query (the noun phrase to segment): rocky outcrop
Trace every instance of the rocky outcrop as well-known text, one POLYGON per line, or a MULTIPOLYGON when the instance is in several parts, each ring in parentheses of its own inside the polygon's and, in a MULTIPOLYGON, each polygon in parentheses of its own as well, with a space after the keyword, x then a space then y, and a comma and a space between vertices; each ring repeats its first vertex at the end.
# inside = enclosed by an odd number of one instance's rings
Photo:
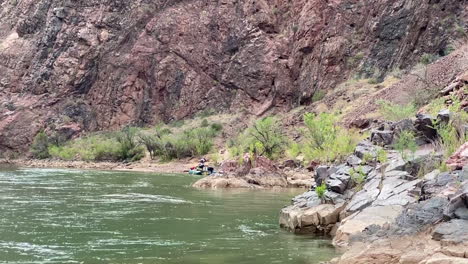
POLYGON ((227 161, 222 164, 219 172, 196 181, 193 186, 197 188, 210 188, 214 189, 225 188, 252 188, 256 189, 261 188, 268 188, 279 187, 283 188, 290 187, 309 187, 313 184, 313 180, 310 174, 304 173, 299 170, 291 171, 285 168, 281 169, 270 160, 261 156, 251 159, 247 153, 243 159, 242 163, 235 161, 227 161))
POLYGON ((465 21, 463 1, 447 0, 422 2, 409 0, 361 1, 354 0, 324 1, 315 0, 281 1, 248 0, 244 1, 156 1, 80 0, 75 1, 53 0, 23 0, 19 1, 0 1, 0 102, 0 151, 25 149, 38 131, 45 128, 55 131, 56 127, 73 124, 78 132, 118 128, 130 124, 150 124, 184 118, 209 108, 219 111, 247 109, 250 114, 259 115, 273 108, 280 110, 300 104, 308 104, 316 91, 329 89, 356 73, 366 77, 374 76, 380 78, 393 68, 407 68, 416 64, 423 53, 442 54, 455 33, 449 29, 465 21))
MULTIPOLYGON (((356 148, 354 153, 344 163, 337 166, 317 166, 314 177, 327 185, 326 194, 320 199, 316 191, 312 190, 294 198, 291 205, 281 209, 279 225, 296 233, 328 234, 332 236, 334 245, 347 250, 341 258, 333 259, 331 263, 446 263, 468 263, 468 257, 468 198, 468 163, 463 161, 451 172, 443 172, 433 168, 440 163, 437 153, 430 153, 424 148, 404 160, 399 152, 388 150, 388 160, 383 163, 371 158, 378 152, 380 147, 364 140, 356 148)), ((391 129, 391 134, 410 129, 419 132, 428 131, 426 126, 399 125, 405 129, 391 129)), ((454 156, 459 158, 466 144, 454 156)), ((418 117, 414 122, 420 122, 418 117)))

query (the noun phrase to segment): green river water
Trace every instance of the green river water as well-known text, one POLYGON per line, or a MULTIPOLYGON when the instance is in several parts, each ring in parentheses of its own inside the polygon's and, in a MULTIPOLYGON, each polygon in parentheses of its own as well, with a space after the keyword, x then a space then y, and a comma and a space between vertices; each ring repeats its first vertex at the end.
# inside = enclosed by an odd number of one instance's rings
POLYGON ((190 184, 199 178, 187 175, 154 174, 148 173, 87 171, 49 169, 0 170, 0 263, 202 263, 318 263, 336 256, 335 250, 331 247, 329 241, 308 236, 297 236, 280 229, 278 225, 278 212, 301 190, 265 191, 230 190, 216 191, 202 191, 191 188, 190 184))

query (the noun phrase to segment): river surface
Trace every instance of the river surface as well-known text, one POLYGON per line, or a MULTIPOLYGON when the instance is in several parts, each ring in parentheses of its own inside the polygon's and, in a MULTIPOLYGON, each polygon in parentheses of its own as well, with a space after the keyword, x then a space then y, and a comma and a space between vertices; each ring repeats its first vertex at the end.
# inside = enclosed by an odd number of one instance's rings
POLYGON ((227 263, 239 264, 256 263, 318 263, 336 256, 335 251, 327 240, 292 234, 278 228, 278 212, 300 190, 272 191, 235 191, 231 190, 215 191, 201 191, 189 187, 197 178, 189 175, 180 175, 122 172, 87 171, 49 169, 0 170, 0 263, 162 263, 227 263))

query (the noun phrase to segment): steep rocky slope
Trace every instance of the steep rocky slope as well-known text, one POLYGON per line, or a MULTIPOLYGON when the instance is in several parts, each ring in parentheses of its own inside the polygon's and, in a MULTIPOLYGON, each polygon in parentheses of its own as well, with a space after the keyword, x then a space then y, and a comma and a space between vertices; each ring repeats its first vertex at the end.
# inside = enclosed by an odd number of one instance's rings
POLYGON ((188 117, 205 109, 240 111, 244 109, 252 114, 259 115, 271 109, 284 110, 300 104, 309 104, 313 94, 320 89, 327 90, 356 73, 377 78, 394 68, 406 68, 415 64, 423 53, 444 55, 451 40, 460 36, 466 23, 466 1, 454 0, 382 0, 308 0, 288 1, 242 0, 197 1, 139 0, 135 1, 105 0, 0 0, 0 151, 25 149, 39 130, 45 128, 59 131, 67 137, 85 130, 115 129, 128 124, 146 124, 188 117))

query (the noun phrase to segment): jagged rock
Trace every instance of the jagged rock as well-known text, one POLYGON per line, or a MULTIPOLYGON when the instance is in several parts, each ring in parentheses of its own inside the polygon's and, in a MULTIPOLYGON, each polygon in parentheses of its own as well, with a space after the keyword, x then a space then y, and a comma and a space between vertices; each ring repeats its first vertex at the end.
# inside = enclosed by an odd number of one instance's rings
POLYGON ((380 146, 384 146, 391 145, 393 142, 394 136, 394 132, 389 130, 382 130, 384 131, 377 130, 373 130, 371 134, 371 142, 375 144, 380 146))
POLYGON ((282 165, 284 166, 282 167, 289 168, 298 168, 300 165, 297 161, 293 160, 288 160, 284 161, 282 165))
POLYGON ((410 119, 403 119, 393 124, 393 130, 395 134, 396 135, 400 134, 403 131, 415 131, 414 124, 413 126, 413 121, 410 119))
POLYGON ((459 219, 468 220, 468 208, 466 207, 460 207, 456 209, 454 213, 454 216, 459 219))
POLYGON ((417 131, 429 142, 437 137, 437 132, 435 128, 433 127, 433 123, 435 120, 432 116, 425 114, 418 114, 414 123, 414 126, 417 131))
POLYGON ((331 175, 329 177, 325 182, 329 190, 342 194, 344 193, 348 186, 351 178, 352 177, 346 174, 338 174, 339 170, 338 172, 331 175))
POLYGON ((295 200, 301 202, 281 209, 279 222, 280 226, 296 233, 310 233, 327 234, 331 232, 333 226, 339 219, 339 215, 344 207, 344 203, 334 204, 322 204, 317 202, 317 196, 309 193, 306 200, 308 204, 307 206, 302 206, 305 197, 296 197, 295 200))
POLYGON ((464 241, 468 241, 468 220, 458 219, 454 219, 450 221, 442 224, 437 227, 432 234, 432 238, 435 240, 442 240, 448 242, 460 243, 464 241))
POLYGON ((366 118, 359 118, 354 120, 350 123, 350 127, 352 127, 360 129, 364 129, 369 127, 370 125, 370 120, 366 118))
POLYGON ((461 185, 459 189, 454 195, 450 197, 450 201, 448 205, 445 209, 444 211, 444 215, 448 218, 452 218, 456 217, 460 218, 464 218, 466 211, 467 213, 468 205, 468 180, 465 180, 467 181, 461 183, 461 185))
POLYGON ((361 159, 355 155, 352 155, 348 157, 346 161, 349 166, 354 166, 361 165, 363 163, 362 159, 361 159))
POLYGON ((317 186, 321 185, 323 181, 327 179, 329 177, 330 173, 329 171, 330 167, 321 165, 322 166, 317 166, 315 170, 315 176, 314 174, 315 181, 317 185, 317 186))
POLYGON ((423 179, 426 181, 432 181, 436 179, 441 172, 439 171, 441 170, 436 169, 429 173, 425 175, 424 175, 423 179))
POLYGON ((369 183, 373 186, 371 187, 365 187, 355 195, 347 205, 345 209, 344 208, 345 215, 344 213, 343 218, 357 211, 361 210, 370 205, 375 201, 381 191, 378 189, 380 182, 380 180, 373 180, 373 181, 369 183))
POLYGON ((377 147, 370 142, 366 140, 359 142, 355 149, 354 153, 358 158, 362 159, 366 156, 371 156, 369 157, 375 158, 377 154, 377 147))
POLYGON ((424 182, 421 188, 421 195, 423 199, 427 199, 435 195, 443 192, 446 194, 451 193, 455 193, 457 190, 456 184, 458 181, 458 173, 443 172, 438 175, 435 179, 424 182))
POLYGON ((447 160, 447 164, 450 168, 455 169, 462 169, 463 167, 468 165, 468 142, 466 142, 447 160))
POLYGON ((294 205, 298 205, 301 204, 308 207, 312 207, 320 204, 321 202, 320 198, 317 195, 315 191, 310 191, 306 192, 293 198, 292 201, 294 205))
POLYGON ((437 118, 438 121, 443 123, 447 123, 449 122, 451 117, 451 113, 450 110, 447 109, 443 109, 445 110, 442 110, 438 113, 437 118))
POLYGON ((306 167, 307 170, 310 171, 314 171, 319 164, 317 161, 311 161, 306 167))

